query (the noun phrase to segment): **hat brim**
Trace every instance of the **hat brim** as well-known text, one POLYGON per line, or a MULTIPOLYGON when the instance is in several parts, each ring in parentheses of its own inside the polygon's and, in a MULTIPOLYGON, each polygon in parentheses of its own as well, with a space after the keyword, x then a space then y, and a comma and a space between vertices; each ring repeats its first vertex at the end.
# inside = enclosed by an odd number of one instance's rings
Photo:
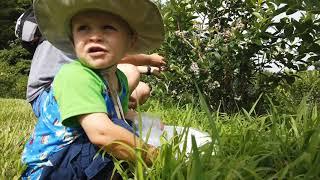
POLYGON ((161 15, 156 5, 148 0, 48 0, 34 0, 33 4, 38 25, 41 32, 46 39, 59 49, 67 53, 74 53, 74 48, 72 44, 70 30, 71 27, 70 22, 72 17, 78 13, 87 9, 95 9, 108 12, 119 16, 127 22, 137 36, 137 40, 132 53, 141 53, 149 51, 159 47, 164 39, 164 27, 161 15))

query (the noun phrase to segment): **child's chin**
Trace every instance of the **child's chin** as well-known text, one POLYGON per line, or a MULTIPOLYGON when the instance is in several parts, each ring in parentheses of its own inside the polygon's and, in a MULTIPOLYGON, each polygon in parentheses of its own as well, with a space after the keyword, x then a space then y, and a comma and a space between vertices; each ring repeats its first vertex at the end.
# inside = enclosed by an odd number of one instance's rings
POLYGON ((91 66, 95 68, 100 69, 106 68, 111 66, 113 65, 109 62, 108 61, 108 60, 102 58, 99 58, 95 59, 91 59, 91 62, 89 62, 91 66))
POLYGON ((93 63, 92 68, 97 69, 104 69, 108 68, 112 66, 111 64, 107 64, 103 63, 105 64, 94 64, 93 63))

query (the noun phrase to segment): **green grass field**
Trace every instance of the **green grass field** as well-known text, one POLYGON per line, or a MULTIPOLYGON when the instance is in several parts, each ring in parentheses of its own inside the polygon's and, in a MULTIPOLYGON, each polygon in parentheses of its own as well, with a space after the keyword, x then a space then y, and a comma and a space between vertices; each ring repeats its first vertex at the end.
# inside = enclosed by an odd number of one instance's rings
POLYGON ((31 106, 28 105, 26 101, 22 100, 4 99, 0 99, 0 126, 1 130, 0 135, 0 179, 18 179, 20 174, 23 169, 23 166, 20 160, 21 153, 25 142, 29 136, 34 124, 36 120, 31 110, 31 106))
MULTIPOLYGON (((207 179, 320 179, 320 117, 316 107, 308 107, 307 102, 303 101, 294 114, 279 114, 276 107, 271 106, 270 113, 262 116, 256 116, 253 109, 247 111, 243 111, 233 115, 229 115, 216 112, 208 112, 204 106, 203 111, 190 106, 164 106, 156 102, 151 102, 142 108, 143 111, 158 112, 166 123, 196 127, 210 133, 215 143, 209 144, 200 148, 193 147, 192 153, 188 155, 180 151, 177 145, 181 142, 180 136, 170 140, 163 140, 160 154, 151 168, 145 167, 143 163, 132 164, 127 171, 131 171, 136 179, 190 179, 194 180, 207 179)), ((33 128, 35 120, 29 104, 22 100, 0 99, 0 173, 0 179, 17 179, 24 167, 20 162, 20 157, 24 144, 33 128)), ((117 161, 116 168, 121 171, 121 161, 117 161)), ((124 171, 123 179, 130 179, 124 171)))

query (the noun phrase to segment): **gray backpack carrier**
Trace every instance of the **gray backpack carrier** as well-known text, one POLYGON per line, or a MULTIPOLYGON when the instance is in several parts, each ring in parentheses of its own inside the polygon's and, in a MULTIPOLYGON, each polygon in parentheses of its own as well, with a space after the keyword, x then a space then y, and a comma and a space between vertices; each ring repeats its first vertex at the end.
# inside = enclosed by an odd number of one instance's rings
POLYGON ((36 48, 44 39, 40 33, 32 7, 28 9, 27 9, 18 19, 16 23, 15 30, 15 34, 17 38, 21 40, 21 42, 22 46, 32 54, 34 53, 36 48))

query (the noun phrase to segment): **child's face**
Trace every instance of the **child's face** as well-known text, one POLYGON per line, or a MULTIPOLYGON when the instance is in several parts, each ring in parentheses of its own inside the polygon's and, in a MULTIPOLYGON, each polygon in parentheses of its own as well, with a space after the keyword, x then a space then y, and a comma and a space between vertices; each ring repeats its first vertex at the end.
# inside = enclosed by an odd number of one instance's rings
POLYGON ((131 32, 127 23, 117 16, 105 12, 97 11, 85 11, 87 12, 80 13, 72 18, 72 32, 74 45, 76 54, 79 59, 87 66, 94 69, 104 69, 116 64, 121 60, 124 56, 133 46, 133 36, 131 32))

